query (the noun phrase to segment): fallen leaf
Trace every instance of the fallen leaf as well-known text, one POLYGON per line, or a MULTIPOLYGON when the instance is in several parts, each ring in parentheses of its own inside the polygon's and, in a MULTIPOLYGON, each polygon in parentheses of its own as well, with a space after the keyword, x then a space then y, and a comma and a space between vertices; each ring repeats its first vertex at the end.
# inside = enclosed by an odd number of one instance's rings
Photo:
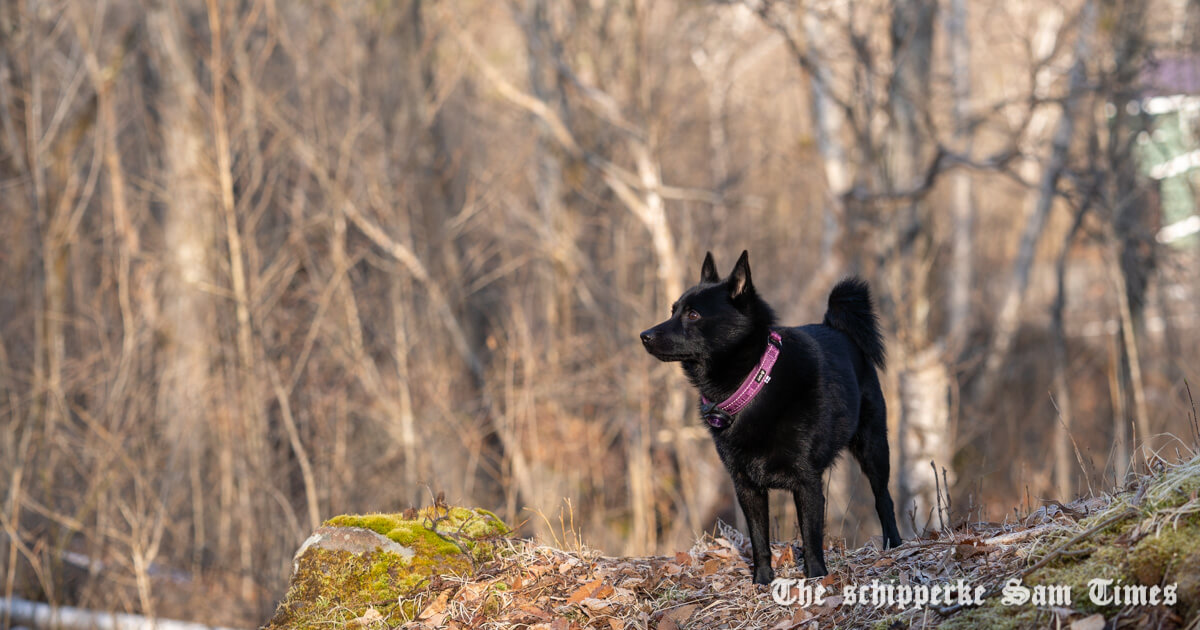
POLYGON ((1098 613, 1073 622, 1069 625, 1071 630, 1103 630, 1106 624, 1105 617, 1098 613))
POLYGON ((679 630, 678 625, 671 618, 665 618, 656 626, 656 630, 679 630))
POLYGON ((689 553, 680 551, 675 553, 675 562, 680 565, 686 566, 691 564, 692 558, 689 553))
POLYGON ((954 558, 957 560, 963 560, 985 553, 989 552, 993 549, 987 545, 957 544, 954 550, 954 558))
POLYGON ((813 617, 813 614, 804 608, 799 608, 791 618, 781 620, 774 626, 769 630, 798 630, 804 624, 813 617))
POLYGON ((531 604, 524 604, 519 607, 519 610, 533 617, 544 620, 548 620, 551 619, 551 614, 531 604))
POLYGON ((623 622, 616 618, 610 618, 609 621, 610 628, 613 630, 623 630, 624 626, 623 622))
POLYGON ((611 607, 611 603, 601 599, 588 597, 582 600, 579 604, 583 607, 594 612, 603 612, 607 610, 611 607))
POLYGON ((698 607, 698 604, 688 604, 667 611, 664 615, 664 619, 669 619, 677 624, 687 621, 698 607))
POLYGON ((443 589, 433 601, 424 608, 418 616, 418 620, 427 620, 432 618, 436 615, 439 615, 445 611, 449 598, 449 591, 443 589))
MULTIPOLYGON (((594 596, 604 584, 603 578, 597 578, 597 579, 576 589, 569 597, 567 601, 572 604, 576 604, 586 599, 594 596)), ((611 592, 611 586, 608 591, 611 592)))
POLYGON ((382 614, 372 607, 367 609, 363 614, 363 615, 353 620, 353 623, 365 626, 373 623, 382 621, 383 617, 382 614))
POLYGON ((570 622, 565 618, 560 617, 556 619, 550 624, 551 630, 568 630, 570 626, 570 622))
POLYGON ((619 603, 631 604, 636 602, 636 593, 632 590, 627 588, 615 587, 613 593, 610 599, 619 603))
POLYGON ((712 559, 714 560, 709 560, 704 563, 701 574, 704 576, 708 576, 713 574, 720 570, 721 564, 718 560, 712 559))
POLYGON ((478 600, 483 593, 487 590, 487 585, 482 583, 467 583, 462 586, 455 594, 453 598, 456 601, 468 603, 478 600))

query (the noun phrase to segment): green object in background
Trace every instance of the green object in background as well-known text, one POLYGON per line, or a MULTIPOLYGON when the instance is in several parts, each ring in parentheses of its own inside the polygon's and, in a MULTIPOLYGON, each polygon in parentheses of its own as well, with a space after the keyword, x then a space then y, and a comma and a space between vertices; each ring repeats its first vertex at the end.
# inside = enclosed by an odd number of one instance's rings
MULTIPOLYGON (((1195 126, 1200 120, 1200 97, 1183 95, 1150 97, 1142 102, 1143 120, 1147 121, 1147 128, 1139 133, 1133 150, 1139 173, 1157 182, 1160 194, 1163 226, 1168 227, 1188 220, 1197 213, 1195 189, 1200 171, 1200 148, 1195 138, 1195 126)), ((1160 234, 1165 242, 1177 247, 1192 247, 1199 237, 1194 233, 1184 236, 1170 236, 1170 231, 1160 234)))

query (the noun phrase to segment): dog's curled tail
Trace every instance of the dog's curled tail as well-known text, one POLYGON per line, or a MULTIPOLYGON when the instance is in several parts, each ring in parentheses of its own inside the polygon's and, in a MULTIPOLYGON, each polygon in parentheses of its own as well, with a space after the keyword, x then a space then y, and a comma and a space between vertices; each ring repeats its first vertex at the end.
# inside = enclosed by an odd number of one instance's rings
POLYGON ((857 345, 867 359, 881 370, 885 367, 885 347, 867 283, 856 275, 842 280, 833 289, 829 297, 827 311, 824 318, 824 324, 845 334, 857 345))

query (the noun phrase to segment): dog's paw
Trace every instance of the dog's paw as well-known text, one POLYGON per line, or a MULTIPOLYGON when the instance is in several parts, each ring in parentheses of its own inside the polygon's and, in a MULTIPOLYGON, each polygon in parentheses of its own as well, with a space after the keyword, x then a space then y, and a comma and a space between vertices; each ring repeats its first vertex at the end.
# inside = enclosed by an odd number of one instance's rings
POLYGON ((805 578, 819 578, 827 575, 828 571, 823 561, 805 562, 805 578))
POLYGON ((754 571, 754 584, 769 585, 774 579, 774 571, 770 565, 756 567, 754 571))

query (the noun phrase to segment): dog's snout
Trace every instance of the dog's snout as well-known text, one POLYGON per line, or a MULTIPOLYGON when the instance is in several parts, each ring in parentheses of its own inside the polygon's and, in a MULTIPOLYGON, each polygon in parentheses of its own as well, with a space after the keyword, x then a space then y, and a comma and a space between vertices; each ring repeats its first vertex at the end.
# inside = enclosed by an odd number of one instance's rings
POLYGON ((653 342, 655 336, 653 330, 651 329, 640 333, 640 338, 643 344, 649 344, 653 342))

